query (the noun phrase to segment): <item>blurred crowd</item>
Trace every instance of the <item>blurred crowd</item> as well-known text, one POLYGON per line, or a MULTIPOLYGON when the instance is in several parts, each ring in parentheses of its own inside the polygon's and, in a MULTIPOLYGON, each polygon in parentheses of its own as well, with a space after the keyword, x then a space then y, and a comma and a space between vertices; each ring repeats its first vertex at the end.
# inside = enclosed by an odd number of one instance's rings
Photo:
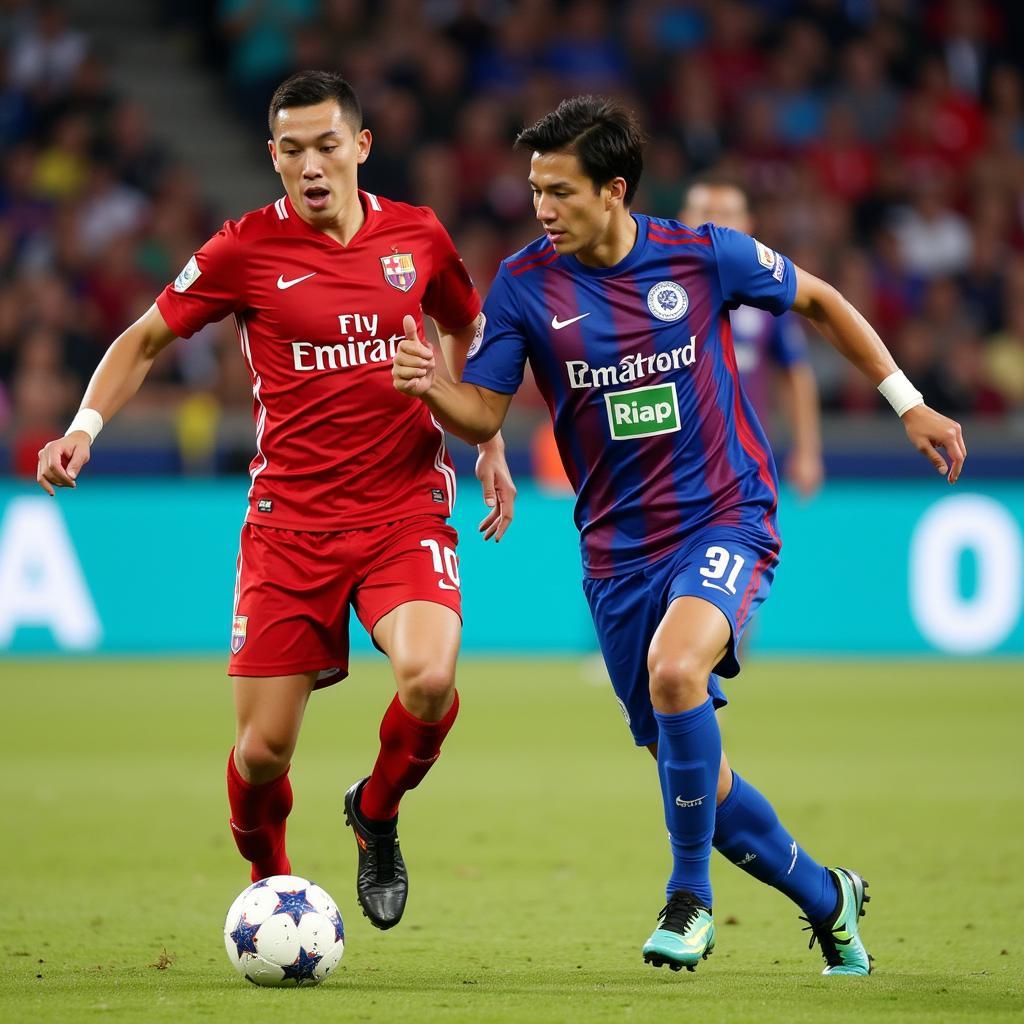
MULTIPOLYGON (((574 92, 618 95, 639 113, 650 135, 644 178, 634 207, 659 216, 676 216, 688 180, 710 170, 744 182, 752 195, 759 238, 837 286, 879 330, 908 374, 934 406, 959 417, 1024 418, 1024 5, 986 0, 567 0, 178 0, 163 9, 164 31, 191 39, 193 52, 219 74, 241 121, 264 133, 266 101, 277 82, 297 68, 337 68, 355 85, 375 140, 360 180, 370 191, 435 208, 483 291, 500 260, 537 234, 525 179, 527 158, 510 150, 515 133, 574 92)), ((183 167, 153 136, 145 109, 113 89, 84 24, 74 24, 60 3, 0 0, 0 436, 10 437, 14 466, 34 466, 35 449, 73 414, 87 377, 109 342, 143 310, 224 217, 203 198, 202 167, 183 167)), ((229 332, 212 327, 162 358, 135 409, 245 408, 249 386, 229 332)), ((859 415, 879 407, 875 391, 822 344, 811 348, 825 409, 859 415)))

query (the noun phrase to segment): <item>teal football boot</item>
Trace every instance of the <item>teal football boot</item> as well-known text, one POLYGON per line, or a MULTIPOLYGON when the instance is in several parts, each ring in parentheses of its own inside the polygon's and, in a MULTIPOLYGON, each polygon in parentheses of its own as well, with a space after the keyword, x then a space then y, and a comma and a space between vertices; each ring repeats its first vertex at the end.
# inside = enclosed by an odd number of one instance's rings
POLYGON ((812 932, 808 948, 812 948, 817 940, 826 963, 823 975, 853 975, 864 976, 870 974, 872 969, 872 959, 865 949, 858 932, 858 921, 865 913, 864 905, 871 900, 865 893, 869 884, 854 872, 843 868, 829 869, 836 883, 838 894, 837 908, 828 919, 815 925, 806 918, 809 926, 803 930, 812 932))
POLYGON ((715 942, 715 929, 710 910, 702 905, 691 892, 683 890, 673 893, 660 913, 658 926, 644 945, 642 951, 645 962, 657 968, 667 964, 673 971, 679 971, 684 967, 689 971, 694 971, 697 963, 711 955, 715 942))

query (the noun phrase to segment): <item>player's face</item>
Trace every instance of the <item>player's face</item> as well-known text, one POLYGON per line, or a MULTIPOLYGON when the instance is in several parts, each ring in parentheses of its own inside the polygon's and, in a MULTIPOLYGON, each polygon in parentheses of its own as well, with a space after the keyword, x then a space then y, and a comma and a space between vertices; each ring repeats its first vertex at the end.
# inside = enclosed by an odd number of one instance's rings
POLYGON ((692 187, 688 193, 686 205, 680 213, 680 220, 687 225, 695 226, 710 222, 722 227, 730 228, 749 234, 752 228, 752 221, 744 194, 738 189, 730 185, 713 185, 699 184, 692 187))
POLYGON ((343 115, 337 102, 330 100, 316 105, 281 109, 275 118, 274 138, 268 142, 275 169, 281 177, 292 206, 304 220, 312 224, 326 226, 337 220, 343 211, 354 201, 357 187, 357 168, 367 159, 372 138, 367 130, 357 131, 343 115))
POLYGON ((533 154, 529 181, 533 194, 536 216, 559 255, 574 254, 585 257, 600 247, 610 233, 615 216, 625 209, 623 202, 626 181, 619 177, 599 187, 585 174, 575 154, 555 151, 533 154))

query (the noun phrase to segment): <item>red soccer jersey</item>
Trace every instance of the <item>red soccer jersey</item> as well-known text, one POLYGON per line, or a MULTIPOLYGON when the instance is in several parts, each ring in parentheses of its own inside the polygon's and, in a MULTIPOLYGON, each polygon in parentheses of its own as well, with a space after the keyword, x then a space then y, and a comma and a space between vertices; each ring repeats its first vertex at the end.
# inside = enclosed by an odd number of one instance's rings
POLYGON ((359 193, 366 220, 346 247, 300 219, 286 197, 225 226, 199 250, 178 277, 156 300, 167 326, 185 339, 207 324, 233 313, 241 347, 252 377, 257 452, 252 462, 247 522, 286 529, 332 531, 367 527, 423 513, 449 515, 455 498, 455 478, 442 431, 424 404, 393 389, 392 358, 403 333, 402 317, 410 313, 422 330, 422 313, 455 330, 469 324, 481 310, 479 296, 448 235, 432 211, 359 193))

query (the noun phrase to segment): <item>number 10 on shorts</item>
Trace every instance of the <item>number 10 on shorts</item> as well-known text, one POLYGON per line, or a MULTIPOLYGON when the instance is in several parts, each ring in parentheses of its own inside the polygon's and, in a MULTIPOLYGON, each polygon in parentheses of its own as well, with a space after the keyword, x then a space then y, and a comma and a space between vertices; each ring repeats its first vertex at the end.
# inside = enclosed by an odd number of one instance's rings
POLYGON ((708 565, 700 568, 700 574, 704 577, 701 585, 732 595, 736 595, 736 582, 746 560, 741 556, 731 554, 726 548, 716 545, 708 547, 704 557, 708 559, 708 565))
POLYGON ((460 586, 457 555, 453 549, 447 546, 442 548, 434 538, 420 540, 420 546, 429 549, 435 571, 439 576, 438 585, 441 590, 458 590, 460 586))

